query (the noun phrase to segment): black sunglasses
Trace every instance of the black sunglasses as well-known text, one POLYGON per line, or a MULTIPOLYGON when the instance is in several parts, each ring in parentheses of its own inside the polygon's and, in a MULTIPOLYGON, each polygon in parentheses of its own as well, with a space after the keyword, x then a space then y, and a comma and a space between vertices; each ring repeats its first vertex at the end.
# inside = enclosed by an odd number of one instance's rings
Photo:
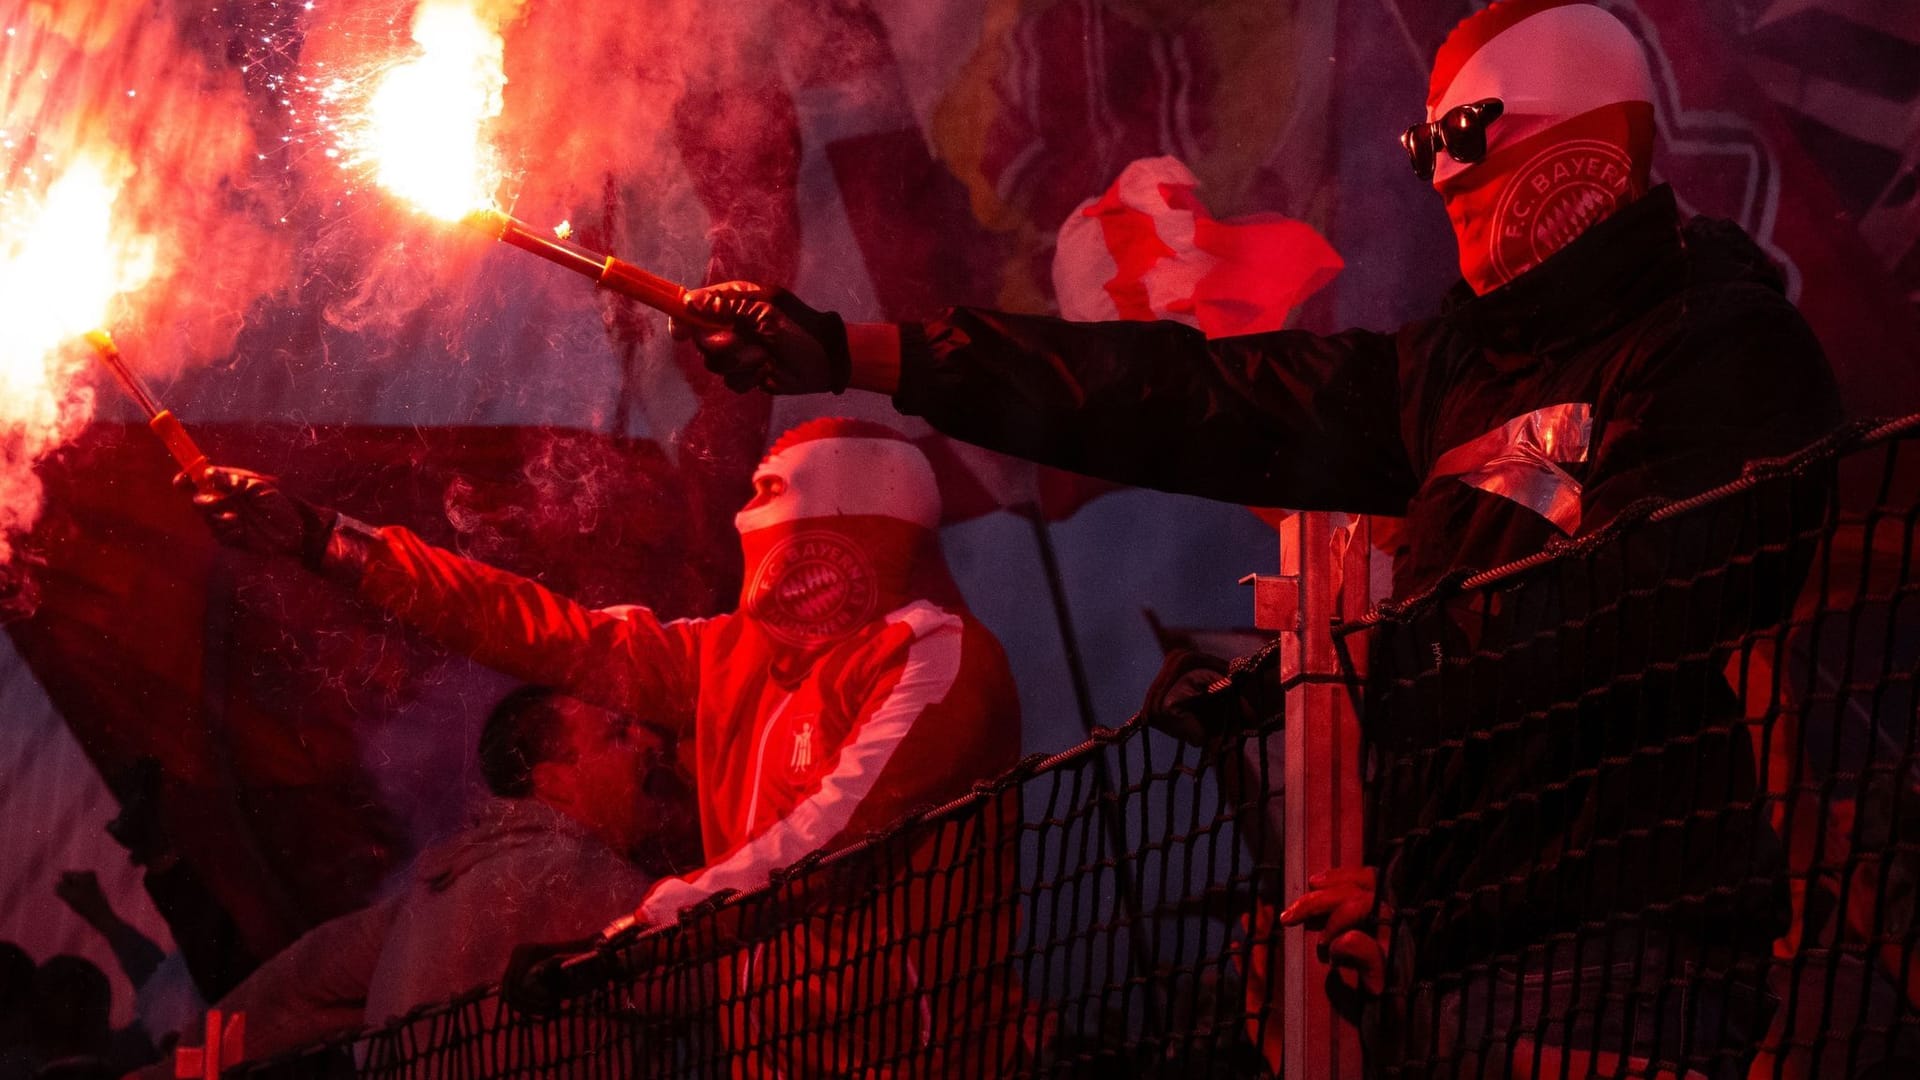
POLYGON ((1410 125, 1400 137, 1416 175, 1423 181, 1431 181, 1434 175, 1439 151, 1443 149, 1458 162, 1469 164, 1482 160, 1486 153, 1486 129, 1504 111, 1503 102, 1497 98, 1489 98, 1455 107, 1433 121, 1410 125))

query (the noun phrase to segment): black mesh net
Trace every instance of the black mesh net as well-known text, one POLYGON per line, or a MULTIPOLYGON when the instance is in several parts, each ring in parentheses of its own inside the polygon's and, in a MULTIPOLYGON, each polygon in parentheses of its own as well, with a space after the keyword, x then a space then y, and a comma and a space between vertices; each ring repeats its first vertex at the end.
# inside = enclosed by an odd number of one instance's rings
MULTIPOLYGON (((1791 460, 1756 464, 1739 483, 1678 505, 1633 507, 1603 533, 1495 573, 1464 579, 1337 629, 1349 655, 1364 658, 1368 863, 1379 868, 1379 938, 1388 958, 1383 994, 1335 994, 1360 1031, 1369 1074, 1388 1076, 1905 1076, 1920 1068, 1913 908, 1920 871, 1920 776, 1914 744, 1920 647, 1913 551, 1920 500, 1920 419, 1846 430, 1791 460)), ((551 1013, 517 1011, 490 988, 333 1045, 246 1068, 252 1076, 1247 1075, 1277 1072, 1281 1014, 1279 718, 1252 724, 1203 747, 1131 723, 836 853, 803 863, 754 893, 724 897, 543 981, 560 996, 551 1013)), ((1277 701, 1271 652, 1234 672, 1247 701, 1277 701)))
POLYGON ((1914 424, 1848 431, 1789 461, 1753 464, 1739 483, 1682 504, 1630 513, 1603 534, 1503 572, 1475 577, 1371 618, 1366 724, 1370 760, 1368 862, 1380 867, 1391 965, 1388 994, 1369 1012, 1365 1033, 1371 1071, 1388 1076, 1855 1076, 1877 1067, 1907 1076, 1917 1066, 1911 896, 1917 880, 1914 665, 1920 661, 1920 619, 1910 603, 1916 498, 1914 424))
MULTIPOLYGON (((566 991, 552 1016, 517 1011, 491 989, 310 1052, 247 1066, 246 1074, 265 1076, 843 1076, 1159 1075, 1175 1064, 1198 1075, 1243 1075, 1263 1069, 1245 1003, 1254 898, 1262 870, 1237 837, 1221 794, 1217 756, 1139 727, 1130 727, 1024 768, 971 795, 827 857, 792 867, 767 887, 684 912, 679 923, 580 962, 549 981, 566 991)), ((1279 777, 1255 775, 1262 763, 1233 756, 1236 790, 1279 790, 1279 777)), ((1252 970, 1271 971, 1263 954, 1252 970)))

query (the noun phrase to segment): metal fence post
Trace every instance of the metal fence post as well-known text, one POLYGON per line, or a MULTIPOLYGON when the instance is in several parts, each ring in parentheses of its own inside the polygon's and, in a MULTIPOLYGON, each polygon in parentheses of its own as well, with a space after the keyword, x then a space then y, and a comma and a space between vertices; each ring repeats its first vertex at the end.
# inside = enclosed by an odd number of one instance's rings
MULTIPOLYGON (((1256 604, 1262 628, 1280 632, 1282 677, 1293 682, 1285 700, 1284 747, 1284 886, 1287 901, 1304 893, 1309 875, 1337 866, 1362 864, 1361 742, 1354 684, 1359 673, 1343 663, 1332 634, 1336 619, 1354 617, 1371 606, 1373 554, 1368 520, 1348 514, 1298 513, 1280 524, 1280 575, 1256 580, 1256 604)), ((1283 1075, 1289 1080, 1357 1080, 1362 1073, 1358 1029, 1336 1013, 1325 989, 1330 970, 1313 937, 1297 926, 1283 931, 1283 1075)))

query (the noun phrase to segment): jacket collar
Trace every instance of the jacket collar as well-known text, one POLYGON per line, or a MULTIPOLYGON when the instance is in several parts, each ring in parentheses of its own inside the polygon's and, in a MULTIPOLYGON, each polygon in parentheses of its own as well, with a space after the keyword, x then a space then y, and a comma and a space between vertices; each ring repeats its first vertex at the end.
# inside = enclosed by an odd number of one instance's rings
POLYGON ((1478 343, 1498 350, 1542 353, 1590 339, 1634 317, 1675 289, 1684 278, 1684 260, 1678 212, 1671 187, 1663 185, 1593 226, 1556 254, 1497 290, 1477 297, 1464 281, 1456 285, 1443 304, 1443 317, 1478 343))

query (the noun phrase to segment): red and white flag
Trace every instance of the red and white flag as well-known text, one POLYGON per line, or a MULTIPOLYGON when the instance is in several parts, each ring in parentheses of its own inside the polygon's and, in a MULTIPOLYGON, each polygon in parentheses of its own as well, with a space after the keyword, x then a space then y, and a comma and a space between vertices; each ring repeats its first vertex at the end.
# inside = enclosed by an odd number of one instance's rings
POLYGON ((1280 330, 1293 310, 1332 279, 1344 265, 1336 250, 1311 226, 1274 212, 1216 221, 1198 197, 1199 182, 1185 164, 1170 155, 1133 161, 1101 197, 1087 200, 1069 214, 1060 231, 1052 272, 1062 317, 1078 321, 1171 319, 1196 327, 1211 338, 1280 330))

